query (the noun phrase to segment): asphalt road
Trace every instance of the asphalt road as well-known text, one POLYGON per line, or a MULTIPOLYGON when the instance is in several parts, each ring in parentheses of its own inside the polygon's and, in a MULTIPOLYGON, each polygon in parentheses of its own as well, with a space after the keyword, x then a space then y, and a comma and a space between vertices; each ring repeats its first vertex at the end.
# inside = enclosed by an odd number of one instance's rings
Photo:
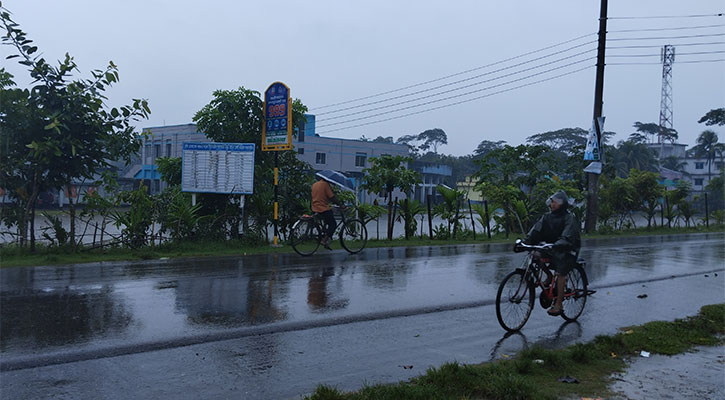
POLYGON ((13 399, 60 398, 87 399, 164 398, 298 398, 322 383, 350 390, 369 384, 407 379, 448 361, 475 363, 505 356, 533 344, 556 347, 614 332, 621 327, 656 320, 668 320, 695 314, 702 305, 725 301, 725 234, 699 234, 585 241, 582 253, 591 285, 598 292, 589 299, 581 319, 572 325, 548 316, 538 307, 520 334, 506 335, 496 320, 493 303, 497 286, 505 274, 521 262, 523 255, 510 252, 510 245, 476 245, 423 248, 370 249, 356 256, 340 252, 320 252, 317 258, 302 258, 295 255, 118 263, 54 267, 0 269, 0 396, 13 399))

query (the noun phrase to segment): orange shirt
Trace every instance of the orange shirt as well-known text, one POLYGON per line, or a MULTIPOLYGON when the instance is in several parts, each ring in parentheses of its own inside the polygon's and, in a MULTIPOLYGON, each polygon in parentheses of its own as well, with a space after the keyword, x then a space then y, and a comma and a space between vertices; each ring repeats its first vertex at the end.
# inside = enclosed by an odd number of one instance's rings
POLYGON ((334 195, 328 182, 323 180, 319 180, 312 185, 311 194, 311 207, 313 212, 317 213, 321 213, 330 210, 329 201, 334 195))

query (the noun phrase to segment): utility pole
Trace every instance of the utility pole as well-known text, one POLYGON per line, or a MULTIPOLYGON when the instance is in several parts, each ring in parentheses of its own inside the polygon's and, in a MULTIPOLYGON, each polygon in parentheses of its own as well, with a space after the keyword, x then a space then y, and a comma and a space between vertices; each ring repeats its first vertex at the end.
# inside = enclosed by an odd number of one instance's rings
MULTIPOLYGON (((604 76, 606 40, 607 10, 607 0, 601 0, 599 23, 597 65, 596 74, 595 93, 593 119, 596 123, 598 119, 602 116, 603 102, 604 76)), ((598 207, 598 182, 599 174, 589 172, 588 175, 588 188, 587 213, 585 223, 585 232, 589 233, 596 230, 596 226, 598 207)), ((601 143, 601 134, 597 128, 597 138, 599 145, 600 152, 604 152, 601 143)))

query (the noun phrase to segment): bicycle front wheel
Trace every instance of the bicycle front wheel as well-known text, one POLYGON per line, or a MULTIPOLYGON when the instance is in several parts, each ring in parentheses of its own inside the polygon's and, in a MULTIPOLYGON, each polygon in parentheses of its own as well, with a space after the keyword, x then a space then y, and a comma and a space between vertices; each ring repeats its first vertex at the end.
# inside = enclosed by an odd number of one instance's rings
POLYGON ((354 219, 350 220, 347 220, 342 227, 340 233, 340 244, 349 252, 353 254, 357 253, 364 249, 366 245, 368 237, 367 230, 363 222, 358 219, 354 219))
POLYGON ((574 321, 580 316, 586 303, 588 292, 586 274, 584 270, 581 266, 577 265, 567 274, 565 290, 563 302, 563 318, 568 321, 574 321))
POLYGON ((318 227, 314 220, 304 220, 300 219, 294 226, 290 234, 291 244, 294 251, 303 256, 308 256, 315 253, 320 244, 321 235, 318 227))
POLYGON ((524 270, 515 270, 507 275, 501 283, 498 289, 496 300, 496 315, 501 326, 506 330, 510 332, 514 332, 518 331, 524 326, 528 319, 534 306, 535 292, 533 284, 524 278, 524 270))

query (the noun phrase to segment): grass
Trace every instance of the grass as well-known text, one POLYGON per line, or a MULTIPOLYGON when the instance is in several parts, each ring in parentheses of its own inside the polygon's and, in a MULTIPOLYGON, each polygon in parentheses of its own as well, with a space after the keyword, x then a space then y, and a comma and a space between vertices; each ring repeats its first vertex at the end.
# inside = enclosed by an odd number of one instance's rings
MULTIPOLYGON (((131 261, 152 259, 215 256, 241 256, 253 254, 293 253, 291 246, 273 247, 267 244, 249 244, 239 240, 216 241, 212 240, 190 240, 177 243, 168 243, 135 250, 117 247, 91 250, 85 249, 75 252, 66 247, 51 247, 43 245, 36 245, 36 252, 10 245, 0 245, 0 267, 54 265, 110 261, 131 261)), ((469 236, 457 239, 435 240, 417 237, 407 240, 400 238, 391 241, 369 238, 366 248, 433 246, 493 243, 510 243, 520 235, 513 234, 507 239, 504 234, 496 234, 489 240, 485 234, 478 233, 476 240, 469 236)), ((725 225, 712 225, 708 228, 701 226, 690 228, 654 228, 650 230, 643 228, 621 231, 609 234, 584 234, 582 238, 598 238, 651 235, 663 235, 725 231, 725 225)), ((332 244, 333 251, 343 249, 336 239, 332 244)), ((327 251, 320 247, 318 251, 327 251)))
POLYGON ((626 370, 626 359, 645 349, 650 352, 668 355, 681 353, 699 345, 723 345, 721 337, 725 332, 725 304, 703 306, 698 315, 671 322, 656 321, 639 326, 623 328, 620 333, 612 336, 598 336, 590 343, 578 343, 563 349, 553 350, 536 347, 524 350, 511 359, 473 365, 464 365, 457 363, 448 363, 436 368, 429 368, 425 374, 405 382, 389 385, 368 385, 355 392, 343 392, 333 387, 321 385, 305 399, 312 400, 424 399, 551 399, 580 397, 609 397, 613 394, 608 390, 611 374, 626 370), (577 379, 580 383, 575 385, 558 382, 558 378, 569 375, 577 379))

